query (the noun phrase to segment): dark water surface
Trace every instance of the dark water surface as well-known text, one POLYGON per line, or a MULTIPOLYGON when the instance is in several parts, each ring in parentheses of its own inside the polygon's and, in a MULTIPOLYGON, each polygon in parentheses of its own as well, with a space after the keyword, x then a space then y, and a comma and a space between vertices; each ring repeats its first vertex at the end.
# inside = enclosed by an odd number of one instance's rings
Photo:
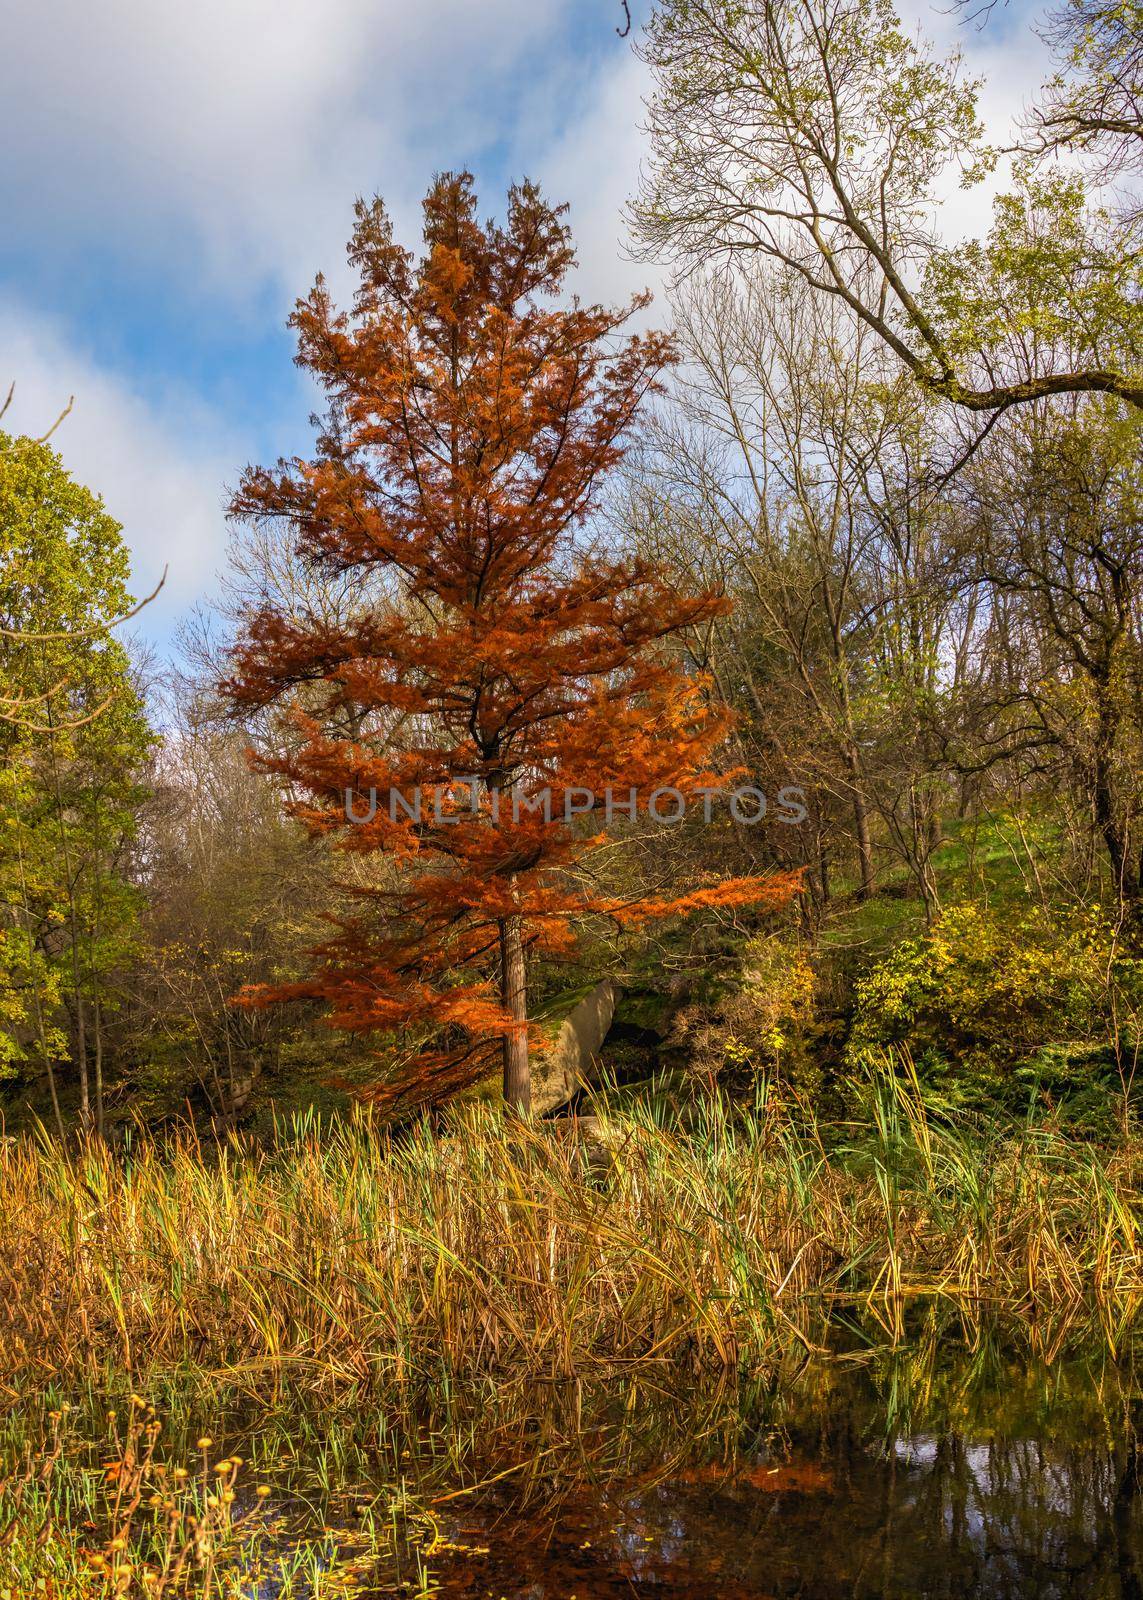
MULTIPOLYGON (((428 1563, 441 1595, 520 1600, 595 1600, 613 1596, 803 1597, 807 1600, 903 1600, 907 1597, 1128 1597, 1143 1600, 1143 1508, 1136 1430, 1143 1432, 1143 1397, 1132 1362, 1099 1357, 1048 1361, 930 1342, 925 1348, 806 1363, 800 1371, 695 1412, 701 1418, 692 1450, 670 1439, 671 1458, 623 1474, 613 1454, 597 1459, 587 1437, 578 1473, 559 1450, 550 1482, 537 1471, 523 1494, 512 1473, 490 1488, 440 1505, 442 1533, 457 1549, 433 1552, 428 1563)), ((641 1406, 640 1396, 624 1393, 624 1418, 599 1428, 593 1439, 604 1455, 641 1406)), ((681 1384, 673 1407, 682 1418, 695 1400, 681 1384)), ((671 1396, 658 1395, 665 1433, 670 1433, 671 1396)))

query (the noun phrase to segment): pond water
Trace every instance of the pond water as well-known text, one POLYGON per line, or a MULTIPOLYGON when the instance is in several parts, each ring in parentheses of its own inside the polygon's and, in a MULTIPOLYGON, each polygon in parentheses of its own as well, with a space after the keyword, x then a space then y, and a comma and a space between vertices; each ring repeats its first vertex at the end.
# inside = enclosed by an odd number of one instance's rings
POLYGON ((695 1451, 633 1472, 593 1474, 591 1451, 585 1451, 580 1483, 564 1462, 548 1485, 532 1480, 527 1494, 500 1485, 442 1506, 442 1532, 457 1549, 436 1552, 428 1561, 440 1595, 532 1600, 601 1600, 609 1596, 707 1597, 797 1597, 801 1600, 904 1600, 908 1597, 1143 1597, 1143 1502, 1136 1432, 1143 1427, 1143 1397, 1131 1363, 1108 1358, 1043 1360, 939 1347, 870 1358, 808 1362, 797 1376, 747 1396, 735 1411, 722 1409, 695 1451))
MULTIPOLYGON (((988 1330, 935 1310, 902 1340, 881 1329, 833 1323, 812 1352, 797 1342, 763 1371, 728 1382, 665 1364, 578 1382, 493 1381, 467 1394, 443 1383, 398 1414, 359 1398, 325 1414, 301 1402, 251 1416, 248 1409, 215 1413, 211 1458, 242 1454, 245 1465, 237 1510, 255 1532, 234 1565, 245 1600, 313 1600, 313 1595, 463 1600, 599 1600, 640 1595, 665 1600, 914 1600, 918 1597, 994 1597, 998 1600, 1143 1600, 1143 1343, 1100 1331, 988 1330)), ((199 1404, 182 1412, 183 1438, 164 1436, 169 1461, 193 1461, 199 1404)))

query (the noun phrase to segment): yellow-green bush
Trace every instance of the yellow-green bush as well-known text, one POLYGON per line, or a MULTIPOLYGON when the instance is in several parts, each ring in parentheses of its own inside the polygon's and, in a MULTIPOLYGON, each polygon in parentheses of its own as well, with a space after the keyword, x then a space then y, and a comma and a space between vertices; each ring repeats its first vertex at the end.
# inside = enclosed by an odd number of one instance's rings
POLYGON ((975 902, 950 906, 924 935, 903 941, 858 983, 848 1050, 851 1060, 886 1044, 907 1043, 927 1079, 944 1084, 954 1099, 966 1100, 983 1093, 1010 1101, 1024 1100, 1034 1084, 1054 1096, 1085 1091, 1098 1080, 1115 1081, 1116 1035, 1135 1017, 1130 995, 1138 986, 1139 963, 1121 955, 1108 922, 1096 909, 1059 917, 1037 906, 993 907, 975 902))

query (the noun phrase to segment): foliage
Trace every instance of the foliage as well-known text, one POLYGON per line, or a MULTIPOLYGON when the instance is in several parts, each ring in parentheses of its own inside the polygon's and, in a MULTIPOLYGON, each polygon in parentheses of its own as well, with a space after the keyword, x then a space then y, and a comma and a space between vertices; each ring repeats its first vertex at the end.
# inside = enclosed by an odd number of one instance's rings
POLYGON ((761 1028, 760 1044, 778 1058, 812 1022, 815 993, 815 974, 805 949, 777 936, 756 936, 744 943, 744 988, 753 1001, 761 1028))
POLYGON ((1017 166, 1015 187, 995 200, 993 227, 985 240, 974 240, 931 257, 926 286, 933 316, 949 352, 958 359, 976 354, 993 367, 1024 374, 1059 371, 1084 363, 1105 369, 1143 366, 1143 216, 1131 228, 1117 222, 1103 209, 1091 209, 1082 175, 1051 170, 1044 173, 1026 161, 1017 166))
POLYGON ((134 670, 111 620, 128 613, 126 556, 117 524, 42 441, 0 439, 0 1061, 5 1116, 107 1129, 203 1114, 215 1136, 281 1105, 338 1107, 362 1089, 394 1112, 488 1085, 498 1055, 510 1105, 528 1107, 528 1051, 558 994, 611 977, 646 988, 661 1028, 619 1021, 603 1067, 629 1079, 662 1068, 657 1105, 721 1081, 748 1098, 774 1085, 824 1112, 848 1038, 848 1089, 869 1126, 889 1127, 901 1083, 957 1105, 1025 1110, 1037 1088, 1090 1130, 1114 1102, 1129 1140, 1143 1043, 1143 519, 1139 0, 1061 0, 1043 27, 1058 69, 1028 113, 1001 194, 964 244, 942 237, 940 204, 951 175, 975 184, 999 159, 960 61, 905 30, 890 0, 657 0, 647 26, 652 156, 635 216, 645 247, 673 260, 672 334, 629 331, 646 298, 615 309, 563 298, 575 257, 565 216, 527 182, 511 190, 504 223, 481 222, 468 174, 437 178, 425 202, 423 253, 401 248, 382 202, 360 203, 350 254, 360 288, 343 312, 320 280, 292 317, 301 361, 329 402, 310 456, 247 472, 233 503, 236 535, 220 604, 187 629, 190 673, 172 677, 155 756, 134 670), (674 787, 693 797, 734 774, 771 800, 760 827, 725 814, 667 828, 644 811, 609 827, 604 796, 674 787))
POLYGON ((95 495, 72 480, 46 444, 18 441, 20 448, 0 451, 0 619, 9 631, 0 642, 0 674, 8 716, 0 724, 5 769, 0 787, 0 880, 3 884, 4 1032, 0 1053, 10 1072, 35 1061, 41 1071, 65 1059, 74 1063, 84 1120, 100 1114, 99 1058, 103 1017, 121 1002, 121 974, 134 949, 140 901, 126 862, 144 789, 141 776, 153 740, 125 650, 105 629, 128 609, 127 554, 118 526, 95 495), (89 1049, 96 1057, 95 1104, 89 1092, 89 1049))
MULTIPOLYGON (((656 82, 649 112, 653 154, 634 216, 648 250, 705 269, 712 258, 766 257, 826 298, 833 297, 876 334, 920 387, 969 411, 989 412, 1062 394, 1101 393, 1143 406, 1143 379, 1137 340, 1061 360, 1058 349, 1028 341, 1001 361, 987 341, 947 337, 923 276, 936 263, 956 274, 937 229, 942 186, 958 166, 966 183, 976 182, 996 163, 978 116, 979 83, 964 80, 956 52, 941 56, 921 40, 907 37, 894 6, 882 0, 660 0, 649 24, 645 52, 656 82)), ((1098 175, 1122 183, 1141 147, 1139 52, 1131 36, 1138 0, 1089 5, 1076 3, 1070 66, 1080 83, 1048 92, 1031 161, 1065 144, 1104 153, 1110 141, 1119 153, 1098 175), (1104 138, 1078 107, 1110 96, 1119 118, 1104 138), (1100 14, 1094 33, 1080 20, 1084 12, 1100 14)), ((1083 219, 1090 246, 1075 259, 1075 284, 1058 274, 1062 254, 1049 229, 1025 263, 1033 277, 1054 276, 1068 311, 1098 301, 1115 323, 1136 319, 1138 212, 1083 219)), ((1033 205, 1066 193, 1072 185, 1054 175, 1033 186, 1033 205)))
POLYGON ((1093 162, 1096 173, 1103 181, 1114 181, 1125 172, 1138 171, 1143 157, 1143 6, 1139 0, 1065 0, 1049 18, 1048 35, 1061 66, 1030 118, 1033 146, 1041 152, 1076 149, 1093 162))
POLYGON ((1111 1022, 1110 975, 1130 980, 1135 962, 1116 953, 1112 928, 1099 911, 1062 916, 1034 905, 997 907, 977 900, 947 907, 933 927, 920 937, 904 939, 858 983, 849 1047, 850 1059, 861 1060, 872 1047, 906 1043, 917 1058, 922 1076, 943 1086, 956 1104, 982 1104, 992 1095, 1018 1109, 1035 1086, 1058 1095, 1086 1089, 1094 1055, 1105 1078, 1112 1064, 1107 1047, 1111 1022), (1055 1047, 1080 1045, 1078 1064, 1055 1047))
POLYGON ((286 816, 278 788, 250 769, 245 732, 218 722, 197 685, 181 682, 163 704, 167 738, 153 771, 153 792, 140 817, 146 902, 142 930, 145 945, 131 968, 128 1000, 117 1035, 123 1109, 149 1120, 202 1108, 217 1127, 250 1113, 267 1093, 286 1093, 283 1070, 297 1093, 318 1069, 328 1072, 328 1042, 305 1007, 292 1014, 236 1008, 230 1000, 245 984, 295 978, 305 970, 304 952, 322 932, 322 911, 332 909, 325 854, 286 816))
POLYGON ((815 1091, 820 1078, 812 1059, 817 979, 806 944, 783 932, 759 933, 737 943, 733 970, 717 985, 672 1008, 665 1042, 668 1052, 684 1052, 689 1075, 710 1081, 725 1072, 727 1084, 751 1094, 761 1077, 770 1076, 802 1093, 815 1091))

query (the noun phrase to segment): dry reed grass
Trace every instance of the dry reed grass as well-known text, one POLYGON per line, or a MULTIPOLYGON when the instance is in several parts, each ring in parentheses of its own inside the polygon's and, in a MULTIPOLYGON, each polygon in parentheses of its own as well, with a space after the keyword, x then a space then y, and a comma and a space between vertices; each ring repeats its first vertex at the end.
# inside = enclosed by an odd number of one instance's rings
POLYGON ((258 1395, 293 1387, 328 1394, 349 1386, 373 1394, 455 1378, 552 1378, 643 1365, 727 1368, 768 1359, 793 1339, 812 1344, 824 1306, 864 1298, 894 1332, 911 1297, 932 1294, 1036 1317, 1094 1310, 1112 1347, 1122 1338, 1143 1292, 1139 1183, 1143 1146, 1093 1147, 1046 1127, 971 1130, 934 1123, 910 1074, 886 1072, 871 1088, 869 1126, 829 1140, 764 1096, 750 1117, 713 1103, 684 1126, 661 1126, 645 1107, 605 1125, 606 1159, 586 1161, 583 1146, 543 1125, 512 1127, 477 1109, 443 1139, 422 1128, 398 1143, 362 1120, 329 1128, 301 1123, 271 1152, 202 1148, 190 1137, 135 1143, 124 1156, 95 1145, 70 1153, 46 1139, 15 1141, 0 1149, 0 1375, 38 1383, 124 1372, 137 1384, 162 1371, 197 1369, 240 1382, 258 1395))

